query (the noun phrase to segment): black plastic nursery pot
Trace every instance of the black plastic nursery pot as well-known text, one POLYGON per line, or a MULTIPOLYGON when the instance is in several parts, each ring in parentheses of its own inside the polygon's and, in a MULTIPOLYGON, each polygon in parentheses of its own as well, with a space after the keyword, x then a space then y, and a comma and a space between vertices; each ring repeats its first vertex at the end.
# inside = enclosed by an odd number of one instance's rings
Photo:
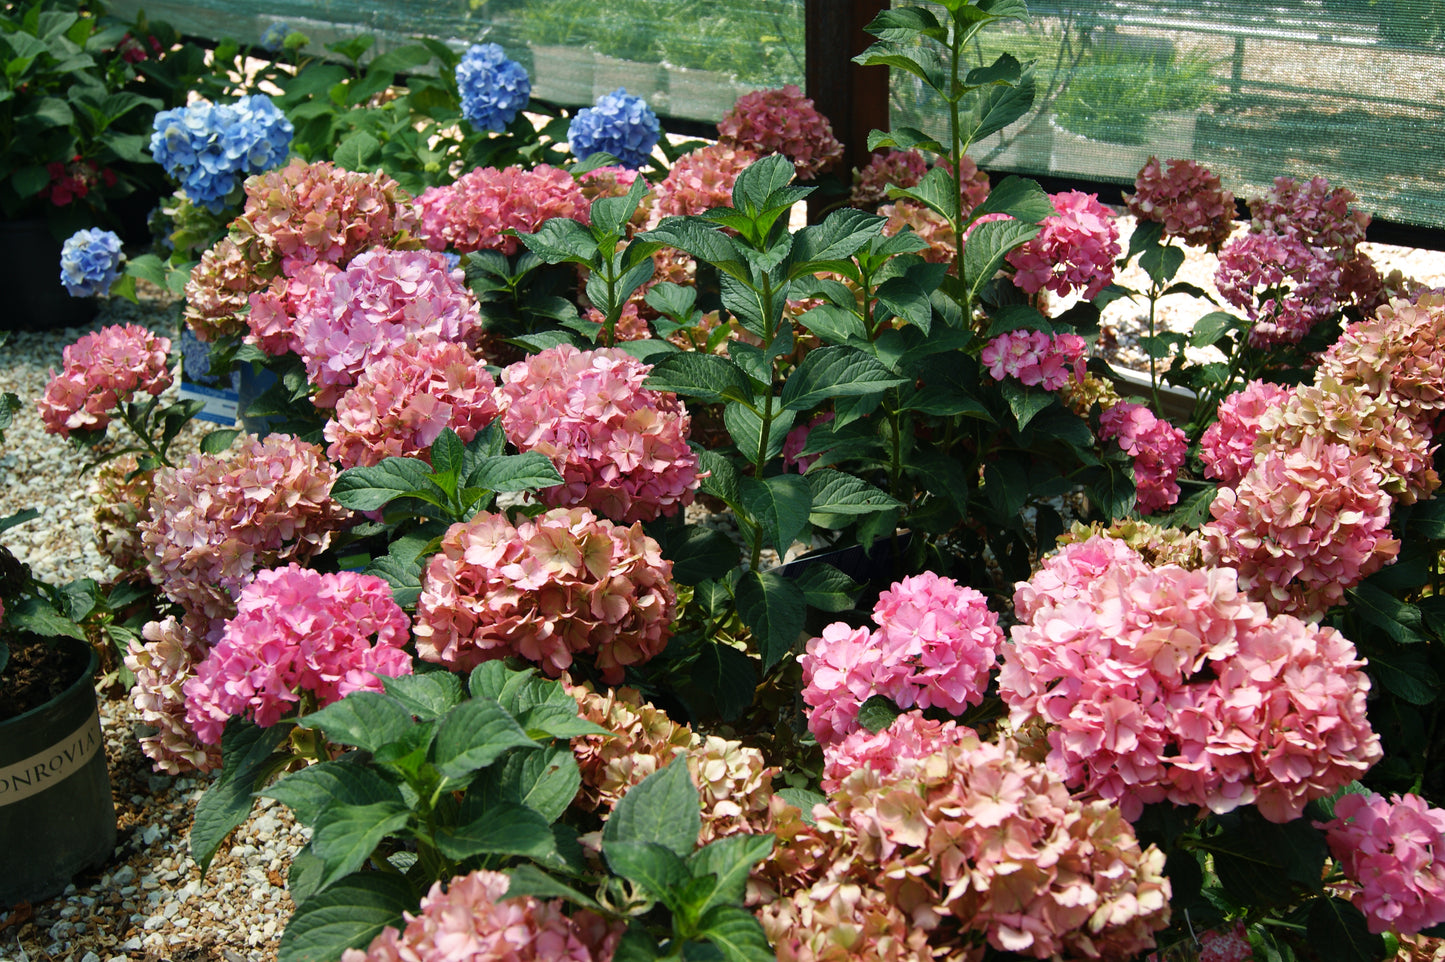
POLYGON ((0 309, 0 330, 50 330, 84 325, 94 318, 97 310, 95 299, 71 297, 60 281, 60 259, 62 244, 51 233, 47 222, 40 218, 0 221, 0 288, 6 292, 5 306, 0 309))
POLYGON ((85 671, 58 696, 30 711, 0 723, 0 909, 24 901, 34 902, 60 893, 76 873, 105 862, 113 852, 116 836, 116 821, 93 680, 98 661, 95 652, 81 642, 63 637, 58 644, 81 648, 88 657, 85 671))

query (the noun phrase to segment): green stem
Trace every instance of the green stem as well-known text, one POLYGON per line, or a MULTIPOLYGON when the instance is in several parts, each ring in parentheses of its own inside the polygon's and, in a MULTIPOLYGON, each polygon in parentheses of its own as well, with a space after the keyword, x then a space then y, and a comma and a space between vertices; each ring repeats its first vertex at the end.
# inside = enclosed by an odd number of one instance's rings
MULTIPOLYGON (((951 60, 949 105, 950 109, 950 159, 953 169, 953 226, 955 238, 954 272, 961 284, 963 280, 963 223, 961 172, 961 119, 960 106, 961 94, 958 81, 962 48, 957 23, 950 36, 950 50, 951 60)), ((959 305, 963 310, 965 322, 972 319, 971 303, 959 305)))
POLYGON ((165 467, 170 468, 174 467, 167 457, 163 449, 158 448, 147 431, 142 430, 141 426, 137 424, 133 417, 128 405, 122 405, 120 409, 121 416, 124 422, 152 455, 165 467))
MULTIPOLYGON (((764 399, 759 444, 754 463, 754 477, 761 482, 766 463, 770 437, 775 397, 773 380, 776 376, 776 358, 769 355, 768 366, 770 381, 764 399)), ((761 303, 765 325, 764 351, 770 351, 777 332, 773 327, 771 306, 773 291, 770 274, 764 271, 762 275, 761 303)), ((762 525, 755 525, 751 557, 751 569, 757 571, 760 560, 763 538, 762 525)), ((779 545, 780 556, 786 551, 787 547, 779 545)))
POLYGON ((1154 349, 1154 339, 1156 332, 1156 310, 1160 289, 1158 283, 1151 279, 1149 294, 1148 328, 1150 341, 1150 346, 1148 351, 1149 361, 1149 369, 1154 411, 1155 415, 1162 418, 1163 414, 1156 369, 1156 353, 1154 349))

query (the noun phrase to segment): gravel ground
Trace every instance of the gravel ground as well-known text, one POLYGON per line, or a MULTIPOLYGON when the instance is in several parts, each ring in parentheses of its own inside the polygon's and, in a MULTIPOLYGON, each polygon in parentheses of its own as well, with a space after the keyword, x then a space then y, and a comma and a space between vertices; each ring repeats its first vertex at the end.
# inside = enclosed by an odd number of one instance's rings
MULTIPOLYGON (((305 842, 305 836, 283 807, 267 802, 234 835, 203 881, 188 855, 185 841, 193 807, 210 778, 154 775, 131 734, 137 718, 127 700, 104 702, 101 710, 119 825, 118 851, 107 866, 79 878, 61 897, 0 913, 0 962, 266 962, 275 958, 277 941, 292 907, 283 887, 290 858, 305 842)), ((0 449, 0 518, 24 507, 37 507, 43 517, 4 534, 6 544, 41 576, 58 582, 88 576, 103 580, 112 573, 93 545, 87 482, 76 474, 87 459, 80 451, 43 432, 33 406, 66 345, 104 324, 138 322, 167 334, 174 331, 176 304, 151 288, 138 307, 121 301, 106 303, 96 321, 87 327, 43 333, 15 332, 0 357, 0 392, 13 391, 25 402, 0 449)), ((1445 252, 1417 251, 1367 244, 1383 273, 1395 268, 1433 286, 1445 286, 1445 252)), ((1135 340, 1145 330, 1147 306, 1116 301, 1103 318, 1118 340, 1111 359, 1122 366, 1142 367, 1135 340)), ((1213 304, 1177 295, 1161 302, 1160 325, 1185 333, 1213 304)), ((1192 253, 1178 277, 1212 293, 1213 258, 1192 253)), ((178 442, 178 451, 194 444, 204 429, 195 425, 178 442)), ((1126 286, 1143 287, 1143 278, 1133 271, 1119 278, 1126 286)), ((1121 224, 1125 246, 1132 225, 1126 217, 1121 224)))

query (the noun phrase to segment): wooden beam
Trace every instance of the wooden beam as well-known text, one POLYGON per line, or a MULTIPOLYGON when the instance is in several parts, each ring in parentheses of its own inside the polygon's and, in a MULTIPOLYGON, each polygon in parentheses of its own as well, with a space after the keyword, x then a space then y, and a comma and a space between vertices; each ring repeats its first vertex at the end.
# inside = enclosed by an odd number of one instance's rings
POLYGON ((889 6, 889 0, 805 0, 806 92, 820 111, 831 121, 835 135, 844 146, 845 178, 848 168, 865 166, 868 161, 867 137, 870 130, 889 128, 888 70, 884 67, 861 67, 851 62, 851 58, 863 51, 873 40, 863 29, 877 14, 889 6))

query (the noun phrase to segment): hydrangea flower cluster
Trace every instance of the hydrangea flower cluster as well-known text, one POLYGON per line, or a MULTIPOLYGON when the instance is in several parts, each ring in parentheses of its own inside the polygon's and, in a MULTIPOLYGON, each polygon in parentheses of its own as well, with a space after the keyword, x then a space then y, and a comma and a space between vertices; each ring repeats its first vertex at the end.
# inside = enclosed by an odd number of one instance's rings
POLYGON ((806 455, 802 453, 806 448, 810 434, 815 427, 832 422, 835 418, 835 411, 826 411, 815 414, 806 422, 793 426, 786 435, 781 450, 782 462, 784 471, 795 470, 802 475, 820 458, 818 454, 806 455))
POLYGON ((642 386, 651 368, 617 348, 581 352, 566 343, 534 355, 503 370, 498 396, 503 426, 509 441, 523 451, 538 451, 551 458, 564 482, 538 492, 542 502, 554 506, 586 506, 617 522, 624 524, 672 515, 692 501, 698 484, 696 455, 686 443, 690 421, 684 405, 673 395, 653 391, 642 386))
POLYGON ((1171 506, 1177 502, 1180 492, 1177 475, 1187 453, 1185 434, 1166 420, 1157 418, 1146 405, 1130 402, 1119 402, 1101 413, 1099 435, 1101 439, 1116 438, 1120 448, 1132 458, 1136 489, 1136 506, 1141 513, 1150 513, 1171 506))
POLYGON ((102 556, 119 569, 123 576, 136 571, 144 571, 146 564, 138 525, 149 517, 148 503, 153 490, 155 469, 140 471, 136 455, 127 454, 106 462, 96 470, 90 500, 95 506, 93 515, 97 548, 102 556))
POLYGON ((1209 560, 1238 569, 1241 584, 1271 610, 1313 619, 1343 599, 1344 591, 1395 558, 1401 544, 1389 534, 1391 500, 1371 458, 1320 436, 1305 435, 1294 449, 1269 447, 1234 488, 1220 488, 1210 509, 1213 520, 1200 530, 1209 542, 1209 560))
POLYGON ((1021 329, 1004 333, 994 338, 983 348, 980 359, 993 378, 999 382, 1011 377, 1028 386, 1040 386, 1049 391, 1060 390, 1068 384, 1071 373, 1075 380, 1082 380, 1085 373, 1086 340, 1081 336, 1068 333, 1052 335, 1036 330, 1021 329))
POLYGON ((219 455, 193 455, 183 467, 157 471, 148 520, 141 524, 141 535, 152 578, 170 599, 211 618, 228 618, 235 612, 235 598, 257 568, 272 568, 293 561, 303 561, 325 549, 350 512, 329 496, 337 471, 325 458, 320 446, 275 433, 262 440, 250 439, 219 455))
POLYGON ((417 652, 423 659, 466 671, 485 661, 517 655, 539 665, 554 678, 569 668, 576 654, 589 654, 608 683, 621 683, 625 666, 644 663, 660 652, 670 636, 675 597, 670 581, 672 563, 663 559, 658 544, 645 535, 639 523, 626 528, 598 518, 584 508, 556 509, 512 525, 503 514, 482 513, 449 529, 426 570, 416 616, 417 652))
POLYGON ((1331 189, 1326 178, 1317 176, 1303 183, 1287 176, 1279 176, 1265 196, 1248 201, 1253 229, 1280 234, 1294 232, 1308 245, 1332 250, 1352 252, 1364 239, 1372 217, 1368 213, 1351 207, 1357 197, 1344 187, 1331 189))
POLYGON ((275 21, 269 24, 259 39, 258 45, 261 49, 271 53, 279 52, 282 48, 286 38, 292 30, 285 21, 275 21))
POLYGON ((1380 308, 1373 317, 1350 325, 1324 355, 1319 371, 1346 385, 1354 384, 1393 407, 1400 415, 1422 425, 1435 420, 1445 408, 1445 354, 1438 346, 1445 343, 1445 294, 1425 294, 1414 303, 1399 298, 1380 308))
POLYGON ((502 872, 478 870, 443 883, 434 883, 415 914, 406 911, 404 928, 384 927, 365 950, 346 949, 340 962, 610 962, 624 927, 582 909, 569 916, 562 911, 562 899, 546 902, 531 896, 505 897, 512 879, 502 872))
POLYGON ((830 794, 838 790, 849 773, 864 767, 871 769, 886 779, 904 766, 923 760, 944 745, 978 740, 978 732, 952 721, 940 721, 926 718, 919 709, 901 713, 889 726, 875 733, 859 727, 840 741, 823 746, 824 768, 821 784, 823 791, 830 794))
POLYGON ((389 457, 411 457, 429 461, 429 448, 445 428, 450 428, 466 443, 496 417, 495 384, 485 365, 475 359, 463 345, 449 342, 424 343, 412 340, 364 370, 355 385, 339 398, 332 419, 324 426, 328 457, 345 467, 372 466, 389 457))
POLYGON ((928 160, 917 150, 889 150, 885 152, 874 153, 865 167, 854 172, 852 190, 849 197, 849 206, 867 209, 887 201, 889 187, 912 188, 921 182, 929 168, 928 160))
POLYGON ((935 263, 953 264, 957 248, 957 237, 948 220, 925 206, 904 200, 891 204, 883 204, 876 212, 887 219, 882 229, 885 236, 893 236, 906 230, 911 230, 929 246, 918 253, 926 260, 935 263))
POLYGON ((234 241, 226 237, 204 252, 199 262, 192 270, 185 289, 183 317, 188 327, 200 341, 207 343, 247 331, 247 323, 244 316, 251 294, 264 288, 265 282, 255 271, 234 241))
POLYGON ((153 157, 181 186, 190 202, 220 214, 226 197, 244 176, 271 169, 286 157, 294 130, 291 123, 264 93, 244 96, 233 105, 217 105, 203 100, 157 113, 149 146, 153 157))
POLYGON ((593 107, 581 109, 572 120, 568 132, 569 149, 580 160, 594 153, 607 153, 617 158, 622 166, 635 169, 647 163, 661 133, 658 118, 643 98, 629 95, 623 87, 599 98, 593 107))
POLYGON ((981 701, 1004 638, 981 593, 928 571, 899 581, 881 594, 872 615, 877 630, 852 629, 843 621, 826 626, 821 636, 810 640, 800 661, 803 671, 803 702, 808 706, 809 728, 822 745, 834 744, 858 728, 857 714, 862 704, 874 695, 883 695, 902 708, 937 707, 956 715, 981 701))
POLYGON ((1335 295, 1341 284, 1341 266, 1323 249, 1306 243, 1295 233, 1250 232, 1232 241, 1221 250, 1214 280, 1224 300, 1243 311, 1254 324, 1250 332, 1250 344, 1258 347, 1297 342, 1340 307, 1335 295))
POLYGON ((971 958, 978 951, 973 939, 980 935, 994 948, 1034 958, 1128 958, 1154 945, 1153 933, 1168 923, 1170 886, 1163 874, 1164 854, 1153 846, 1144 849, 1116 806, 1072 799, 1060 778, 1043 765, 1022 759, 1012 741, 984 742, 967 732, 941 734, 930 753, 914 758, 914 745, 901 746, 886 774, 865 765, 847 773, 827 802, 814 808, 815 827, 780 820, 779 846, 758 873, 780 892, 757 911, 780 960, 971 958))
POLYGON ((1256 441, 1263 418, 1272 411, 1284 405, 1293 394, 1293 389, 1262 380, 1255 380, 1222 400, 1217 409, 1217 420, 1206 429, 1200 440, 1200 455, 1206 477, 1215 478, 1230 486, 1236 484, 1254 463, 1256 441))
POLYGON ((314 696, 316 707, 324 707, 355 691, 383 691, 379 676, 394 677, 412 673, 411 659, 404 646, 409 640, 409 619, 392 598, 390 586, 383 578, 351 572, 321 573, 292 564, 284 568, 262 571, 239 593, 236 614, 226 622, 219 638, 183 689, 187 702, 186 717, 200 741, 217 746, 229 718, 244 715, 263 728, 274 726, 301 701, 301 691, 314 696))
POLYGON ((1198 956, 1200 962, 1252 962, 1254 955, 1253 947, 1248 938, 1245 922, 1239 921, 1227 928, 1211 929, 1198 934, 1199 951, 1198 956))
POLYGON ((119 276, 125 257, 122 251, 120 238, 114 232, 91 228, 77 231, 64 242, 61 254, 59 279, 69 295, 75 297, 92 297, 106 294, 119 276))
POLYGON ((1030 296, 1047 289, 1062 297, 1079 290, 1085 299, 1095 298, 1113 280, 1115 260, 1120 253, 1118 229, 1111 211, 1099 202, 1096 195, 1074 190, 1050 195, 1056 214, 1043 220, 1039 234, 1008 253, 1006 260, 1016 268, 1014 283, 1030 296))
POLYGON ((652 218, 654 224, 667 215, 697 215, 716 207, 732 206, 732 189, 738 175, 758 157, 751 151, 717 142, 680 157, 656 189, 657 197, 652 218))
POLYGON ((505 130, 530 100, 531 84, 525 68, 507 57, 499 44, 489 43, 470 46, 460 59, 455 70, 455 77, 460 95, 462 116, 477 130, 499 132, 505 130))
POLYGON ((1377 794, 1350 794, 1336 800, 1333 820, 1316 826, 1324 829, 1329 849, 1349 880, 1353 903, 1365 914, 1372 934, 1392 930, 1405 934, 1415 934, 1445 922, 1445 809, 1435 808, 1415 794, 1398 795, 1389 800, 1377 794))
POLYGON ((175 775, 190 771, 208 771, 220 766, 221 756, 218 745, 201 742, 186 720, 187 702, 183 688, 219 637, 222 621, 209 622, 202 616, 187 614, 181 619, 170 617, 145 624, 140 638, 131 637, 123 662, 135 677, 131 698, 143 724, 153 730, 138 739, 143 753, 153 761, 155 770, 175 775))
POLYGON ((117 176, 111 168, 98 168, 94 162, 75 154, 70 162, 54 161, 45 165, 49 181, 39 192, 40 199, 49 199, 54 206, 63 207, 77 200, 84 199, 97 184, 109 187, 116 185, 117 176))
POLYGON ((504 234, 509 228, 520 233, 534 233, 548 218, 565 217, 587 224, 591 205, 576 182, 568 172, 544 164, 527 171, 519 166, 474 169, 449 186, 428 188, 417 199, 421 220, 418 235, 431 250, 449 249, 459 253, 493 249, 510 256, 521 246, 516 237, 504 234))
POLYGON ((250 309, 244 320, 248 331, 244 341, 273 356, 301 352, 305 341, 305 331, 311 314, 328 306, 328 284, 331 277, 342 269, 326 260, 298 267, 291 276, 277 275, 263 291, 251 293, 248 298, 250 309))
POLYGON ((1123 197, 1129 211, 1142 221, 1150 221, 1161 224, 1165 238, 1176 238, 1186 245, 1217 251, 1228 240, 1232 230, 1235 211, 1235 196, 1223 188, 1219 176, 1192 160, 1170 159, 1162 165, 1158 158, 1151 156, 1136 177, 1134 193, 1123 197))
POLYGON ((798 86, 791 84, 779 89, 762 90, 744 94, 718 123, 719 140, 725 144, 746 149, 760 156, 780 154, 792 161, 799 179, 811 180, 842 158, 843 146, 834 136, 830 123, 815 107, 812 100, 805 97, 798 86))
POLYGON ((301 320, 302 339, 299 352, 306 365, 308 379, 320 389, 314 399, 317 406, 332 407, 366 369, 395 351, 409 340, 465 342, 481 332, 480 310, 459 269, 451 269, 447 259, 437 252, 375 249, 356 256, 346 268, 328 277, 325 292, 317 297, 301 320))
POLYGON ((1162 527, 1143 520, 1124 518, 1108 524, 1096 521, 1086 525, 1076 520, 1058 539, 1057 546, 1086 541, 1096 536, 1117 540, 1125 544, 1151 566, 1170 564, 1193 570, 1205 567, 1205 550, 1204 541, 1197 531, 1170 527, 1162 527))
POLYGON ((1032 582, 1020 584, 1015 600, 1020 620, 1006 649, 998 688, 1016 728, 1037 719, 1048 725, 1049 764, 1085 795, 1118 802, 1127 817, 1136 818, 1145 804, 1166 800, 1222 813, 1252 802, 1268 820, 1283 823, 1299 817, 1306 803, 1355 780, 1383 755, 1366 718, 1365 703, 1370 684, 1352 645, 1334 629, 1314 627, 1289 615, 1274 615, 1241 594, 1233 571, 1219 567, 1191 571, 1169 564, 1154 569, 1120 542, 1098 538, 1065 546, 1032 582))
POLYGON ((111 413, 138 394, 159 395, 173 382, 167 363, 171 341, 137 325, 108 325, 97 332, 85 335, 64 349, 62 356, 63 365, 61 373, 50 372, 51 378, 37 407, 46 431, 67 439, 74 430, 100 431, 108 426, 111 413))
MULTIPOLYGON (((578 181, 588 210, 597 199, 626 196, 639 176, 636 170, 614 165, 608 165, 591 170, 581 175, 578 181)), ((652 216, 652 209, 656 199, 655 189, 648 189, 643 195, 638 207, 627 225, 628 236, 648 226, 652 216)))

